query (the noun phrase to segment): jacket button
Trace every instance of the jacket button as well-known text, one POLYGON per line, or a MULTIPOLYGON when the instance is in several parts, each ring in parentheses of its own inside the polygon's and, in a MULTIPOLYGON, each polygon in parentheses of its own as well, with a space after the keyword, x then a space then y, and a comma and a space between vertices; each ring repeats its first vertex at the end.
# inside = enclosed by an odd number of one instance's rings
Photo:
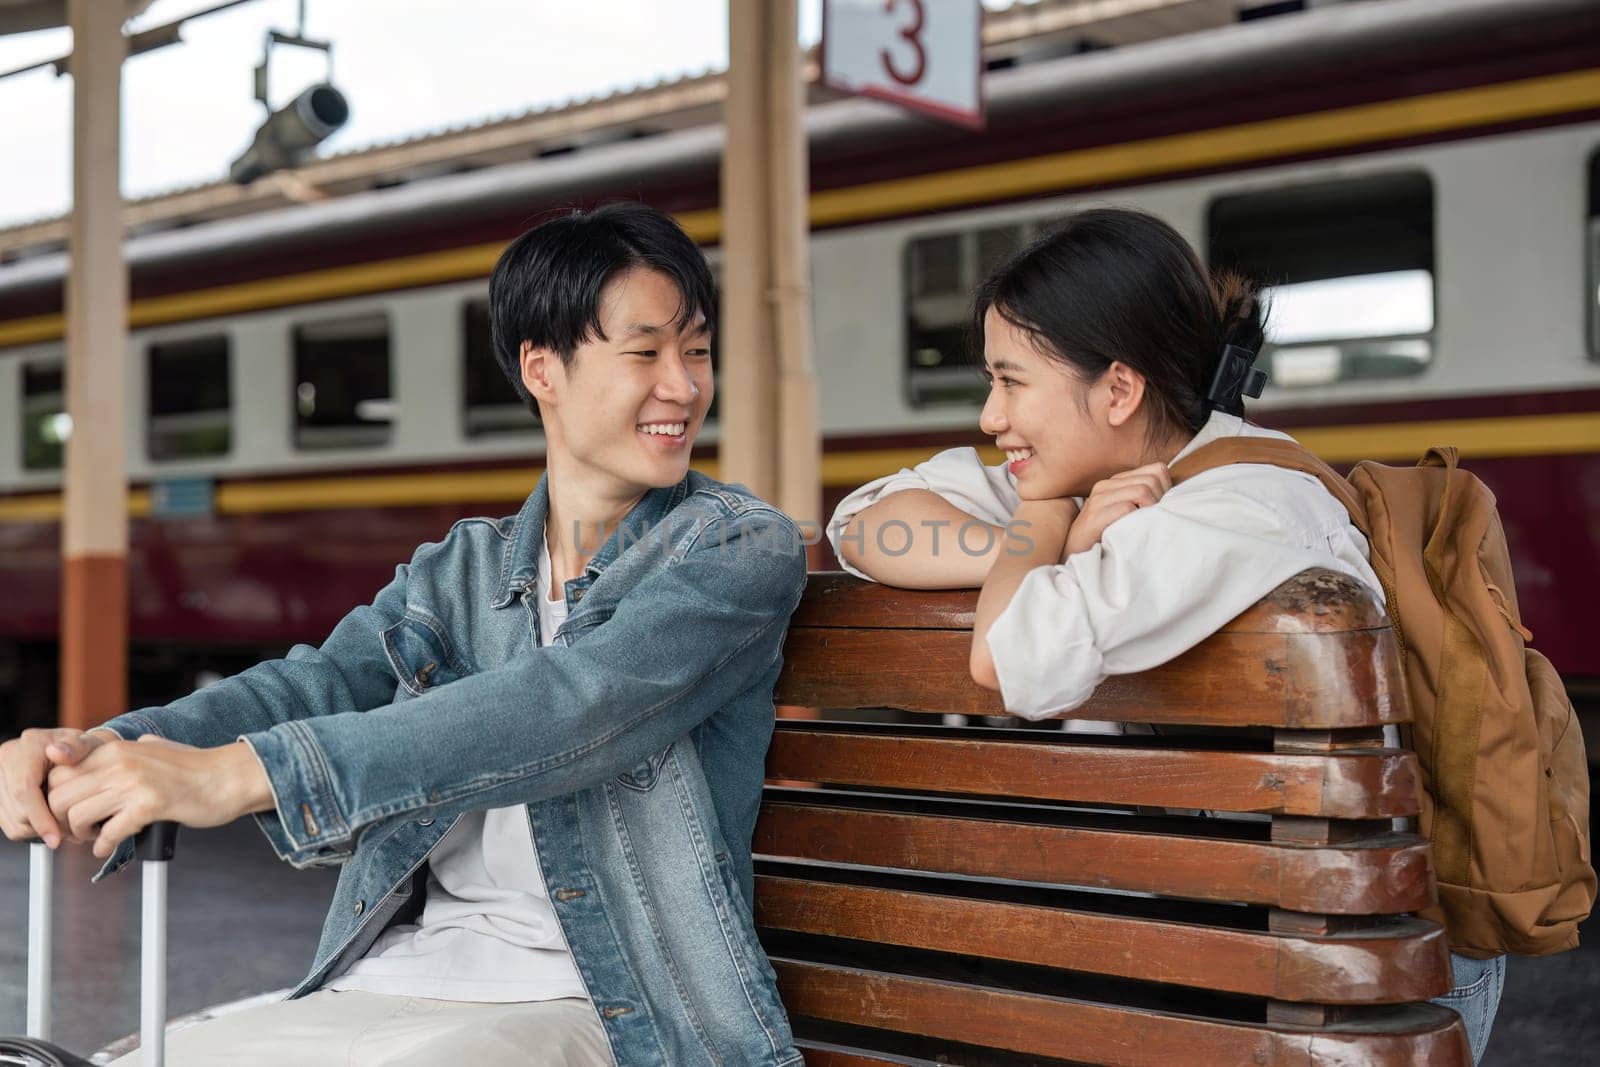
POLYGON ((572 598, 574 603, 580 602, 584 595, 585 590, 580 588, 573 593, 572 598))
POLYGON ((425 689, 431 684, 431 677, 437 666, 437 662, 430 662, 415 673, 414 680, 418 688, 425 689))
POLYGON ((364 912, 364 900, 358 900, 355 904, 353 909, 354 915, 359 916, 364 912))
POLYGON ((433 825, 435 820, 432 818, 426 818, 418 821, 417 825, 420 827, 427 827, 433 825))

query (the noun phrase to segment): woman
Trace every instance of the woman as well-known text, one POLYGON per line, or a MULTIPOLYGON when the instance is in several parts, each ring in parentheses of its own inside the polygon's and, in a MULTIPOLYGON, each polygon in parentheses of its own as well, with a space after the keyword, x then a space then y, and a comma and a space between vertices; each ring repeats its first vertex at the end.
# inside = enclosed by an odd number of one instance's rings
MULTIPOLYGON (((979 425, 1007 455, 1006 464, 986 468, 973 448, 950 449, 917 466, 866 485, 842 501, 829 525, 829 537, 846 570, 885 583, 918 588, 981 587, 971 650, 971 673, 980 684, 999 691, 1009 712, 1030 719, 1049 718, 1082 705, 1107 675, 1144 671, 1185 652, 1289 577, 1309 567, 1331 568, 1359 580, 1382 606, 1382 589, 1369 564, 1367 543, 1339 502, 1311 475, 1255 464, 1216 468, 1173 487, 1168 467, 1211 441, 1234 436, 1285 437, 1243 421, 1242 372, 1263 340, 1254 288, 1236 275, 1210 276, 1183 237, 1152 215, 1103 208, 1079 213, 999 266, 975 295, 973 321, 991 388, 979 425)), ((1441 1002, 1464 1014, 1475 1057, 1484 1049, 1503 977, 1503 960, 1453 959, 1458 990, 1441 1002)))

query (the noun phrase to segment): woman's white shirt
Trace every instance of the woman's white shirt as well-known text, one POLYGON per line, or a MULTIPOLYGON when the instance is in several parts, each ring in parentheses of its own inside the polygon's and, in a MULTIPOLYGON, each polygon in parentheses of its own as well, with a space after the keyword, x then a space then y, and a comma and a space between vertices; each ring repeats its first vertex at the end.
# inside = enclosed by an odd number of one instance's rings
MULTIPOLYGON (((1361 581, 1382 605, 1382 589, 1368 562, 1368 545, 1343 508, 1312 476, 1275 467, 1250 464, 1217 468, 1173 487, 1157 504, 1121 518, 1106 529, 1099 544, 1060 563, 1031 570, 989 631, 988 643, 1006 709, 1024 718, 1040 719, 1081 706, 1106 676, 1148 670, 1188 650, 1294 574, 1311 567, 1327 567, 1361 581)), ((890 494, 908 489, 929 489, 974 518, 1004 527, 1021 503, 1006 465, 983 466, 974 448, 958 448, 859 488, 838 505, 826 531, 837 555, 842 533, 859 513, 890 494)), ((1216 412, 1172 463, 1216 439, 1235 436, 1288 437, 1216 412)), ((945 551, 961 551, 952 531, 942 531, 945 551)), ((868 577, 841 558, 841 565, 855 575, 868 577)))

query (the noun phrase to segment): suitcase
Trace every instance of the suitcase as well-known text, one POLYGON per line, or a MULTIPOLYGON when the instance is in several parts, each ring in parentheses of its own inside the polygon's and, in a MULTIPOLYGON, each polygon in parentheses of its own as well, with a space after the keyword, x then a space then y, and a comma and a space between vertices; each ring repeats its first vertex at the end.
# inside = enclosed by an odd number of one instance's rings
MULTIPOLYGON (((175 852, 178 824, 165 822, 153 824, 135 838, 142 870, 141 917, 141 1062, 147 1067, 158 1067, 163 1063, 166 1013, 167 864, 175 852)), ((91 1067, 91 1061, 50 1043, 51 911, 54 854, 46 845, 36 842, 30 845, 27 1037, 0 1037, 0 1064, 41 1065, 45 1067, 91 1067)))

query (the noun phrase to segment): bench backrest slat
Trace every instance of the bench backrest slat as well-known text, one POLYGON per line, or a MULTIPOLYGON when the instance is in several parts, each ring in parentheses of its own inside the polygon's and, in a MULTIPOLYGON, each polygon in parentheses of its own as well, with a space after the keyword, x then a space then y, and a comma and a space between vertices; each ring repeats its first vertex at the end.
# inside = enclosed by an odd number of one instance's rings
MULTIPOLYGON (((1274 726, 1297 729, 1347 729, 1406 721, 1405 690, 1394 633, 1365 592, 1358 600, 1304 619, 1292 610, 1308 599, 1291 588, 1275 603, 1266 600, 1186 653, 1150 671, 1108 679, 1073 717, 1140 723, 1187 723, 1206 726, 1274 726)), ((893 611, 850 610, 845 588, 830 579, 808 594, 790 624, 777 696, 779 704, 850 709, 885 707, 923 712, 1003 715, 1001 698, 973 682, 966 666, 972 626, 948 625, 964 616, 954 608, 954 593, 934 593, 944 606, 931 613, 931 624, 895 628, 861 623, 906 618, 911 595, 898 589, 893 611), (834 614, 821 613, 816 600, 835 606, 834 614)), ((1348 578, 1333 583, 1350 598, 1348 578)))
POLYGON ((782 858, 1161 894, 1199 900, 1232 901, 1296 911, 1338 915, 1396 914, 1425 908, 1434 899, 1427 845, 1410 835, 1387 835, 1356 847, 1322 848, 1210 837, 1183 837, 1132 830, 1121 831, 768 801, 764 806, 754 842, 756 853, 782 858))
MULTIPOLYGON (((898 731, 854 732, 847 727, 791 720, 779 722, 768 755, 768 775, 777 779, 889 790, 914 790, 1108 804, 1145 805, 1342 819, 1376 819, 1417 815, 1420 809, 1420 785, 1415 755, 1401 750, 1368 750, 1338 757, 1287 753, 1116 746, 1061 734, 1017 731, 1018 740, 942 736, 940 732, 905 727, 898 731)), ((1162 739, 1165 744, 1180 745, 1184 739, 1162 739)))
POLYGON ((1281 1030, 1251 1025, 1249 1021, 1195 1017, 1154 1010, 1132 1012, 1077 999, 972 986, 954 982, 778 958, 773 961, 785 1002, 797 1013, 870 1027, 889 1017, 905 1033, 1041 1056, 1057 1056, 1067 1047, 1084 1062, 1172 1064, 1354 1064, 1402 1067, 1460 1062, 1456 1030, 1439 1025, 1449 1010, 1430 1005, 1371 1009, 1368 1033, 1281 1030))
POLYGON ((770 929, 917 948, 936 943, 947 952, 1040 966, 1065 967, 1120 978, 1170 983, 1258 997, 1336 1004, 1406 1003, 1434 995, 1430 971, 1443 931, 1419 920, 1400 921, 1363 938, 1306 937, 991 900, 977 900, 943 894, 764 875, 758 878, 758 923, 770 929))

